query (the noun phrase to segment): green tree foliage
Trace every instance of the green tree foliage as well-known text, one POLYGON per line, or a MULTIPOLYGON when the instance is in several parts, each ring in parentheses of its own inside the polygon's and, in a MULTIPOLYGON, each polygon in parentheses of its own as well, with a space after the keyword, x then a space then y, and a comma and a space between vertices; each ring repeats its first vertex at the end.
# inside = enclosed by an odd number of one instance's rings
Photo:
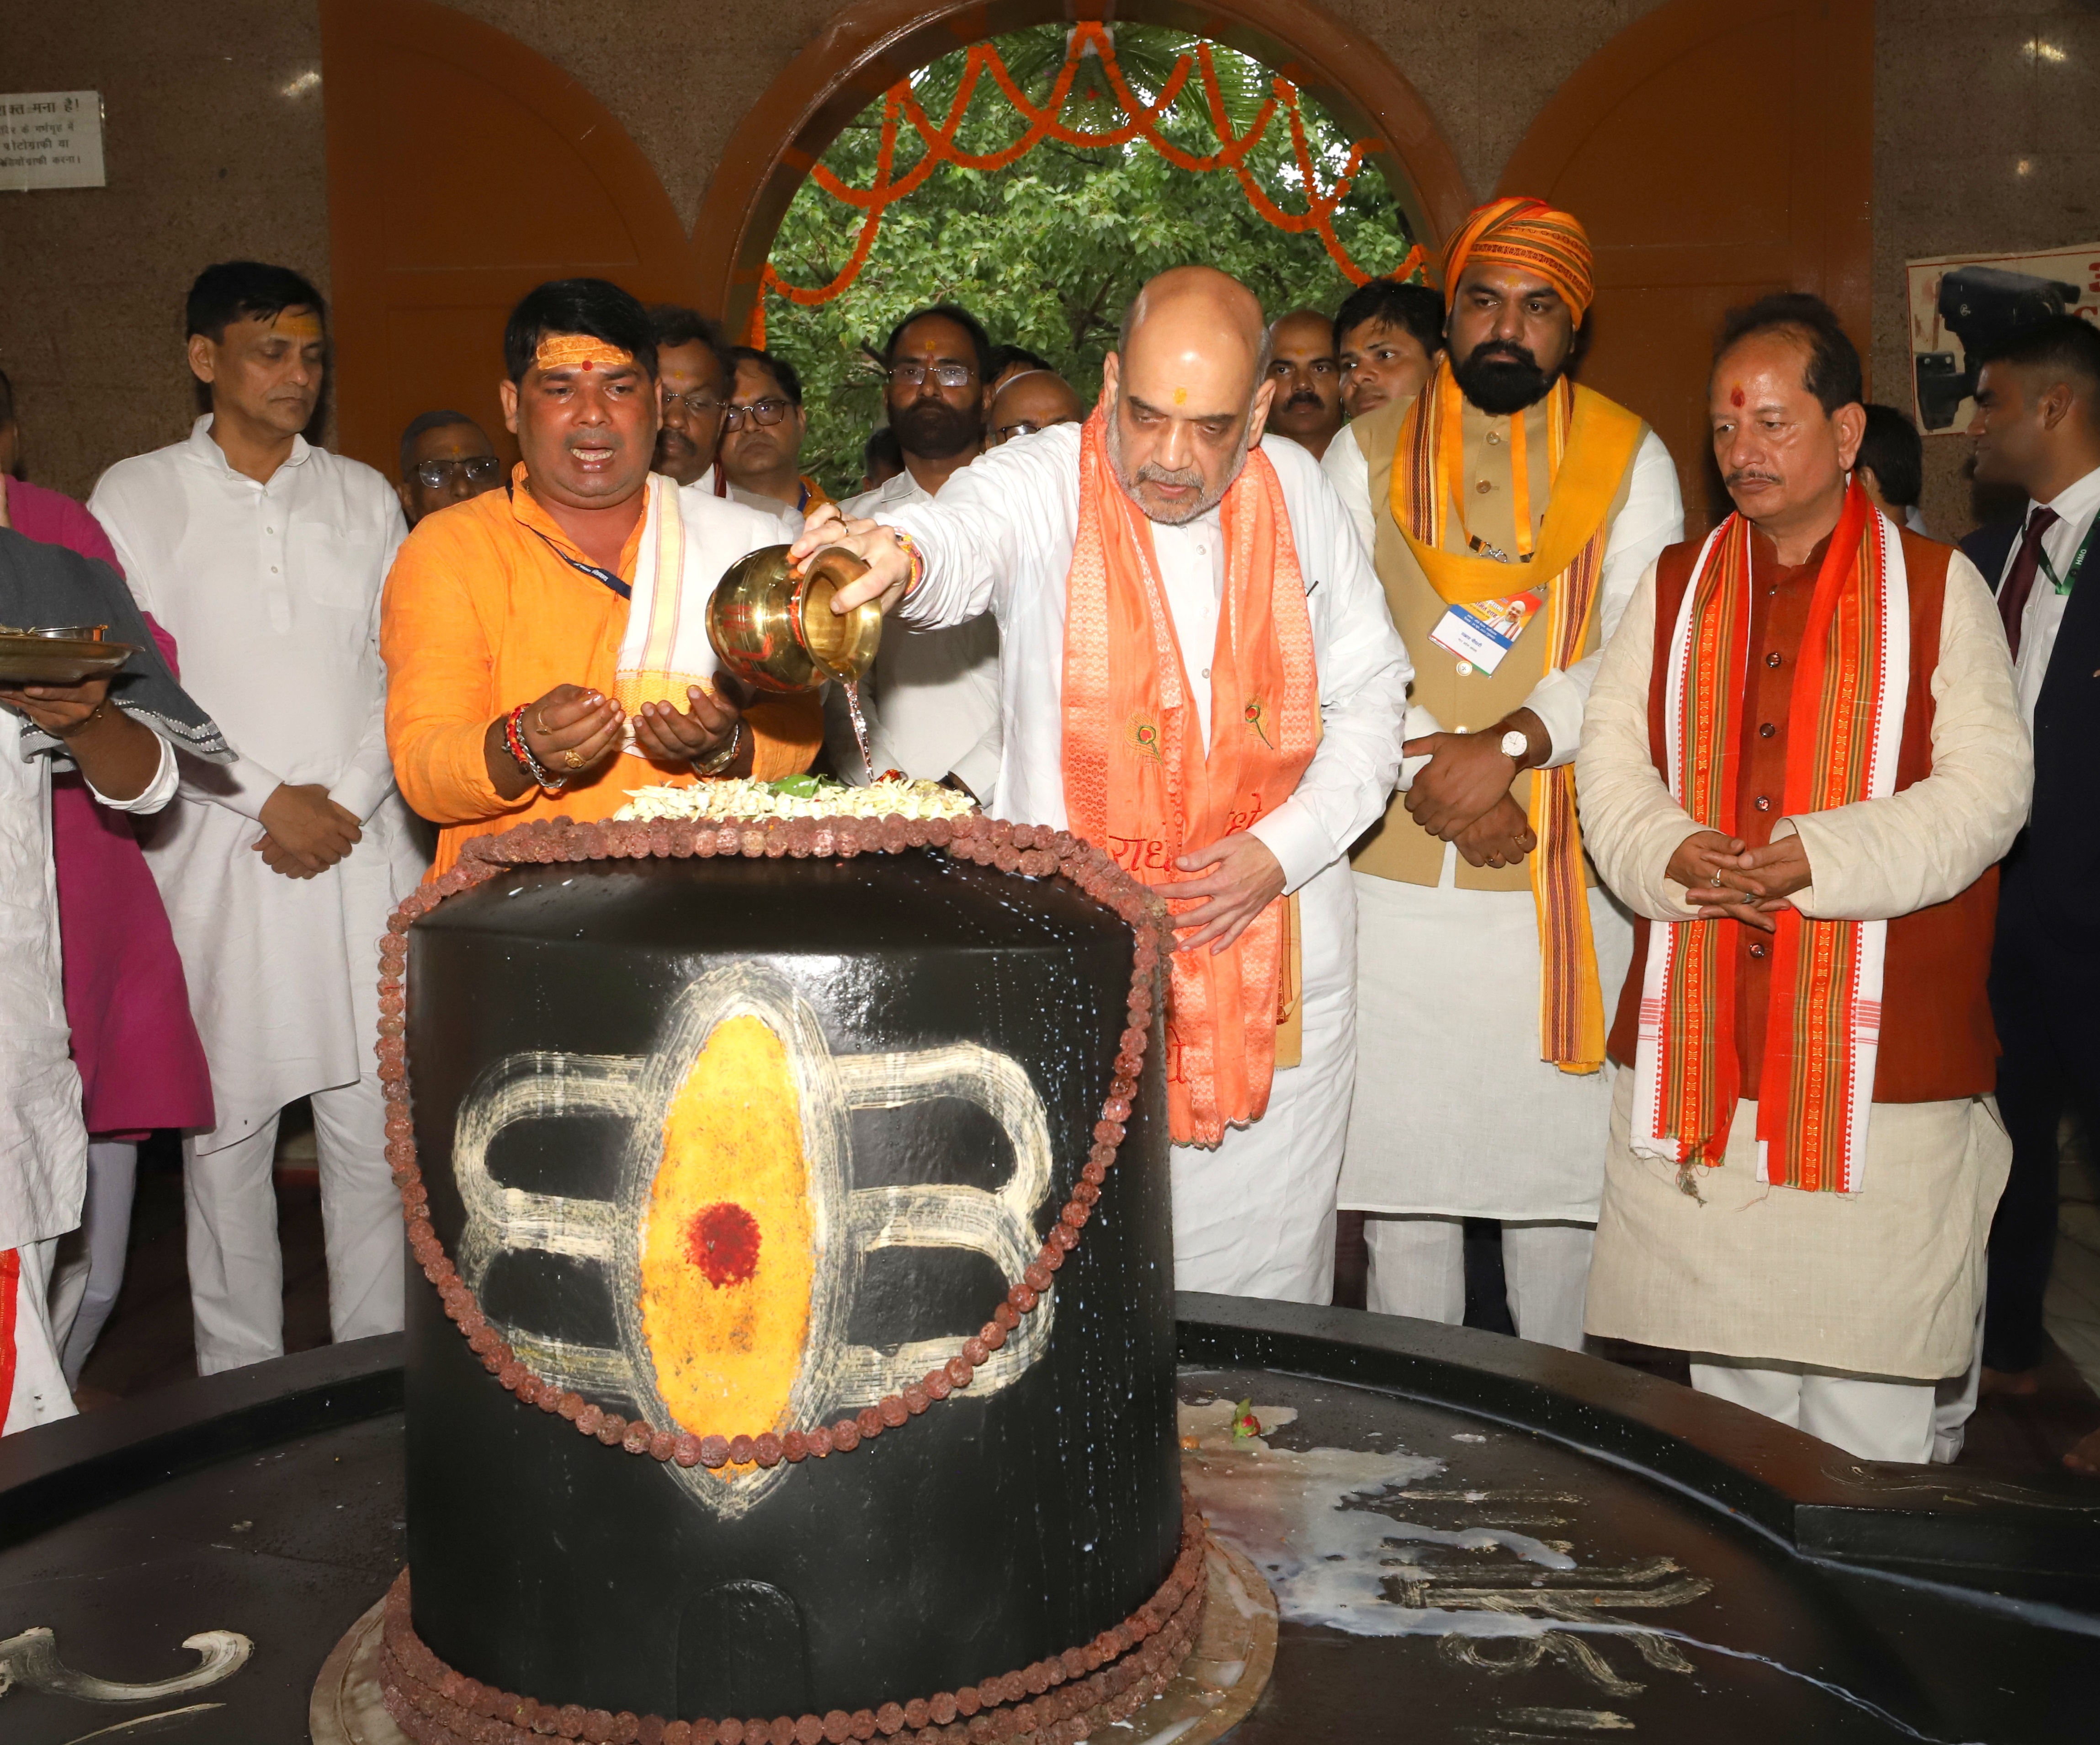
MULTIPOLYGON (((870 258, 852 288, 830 303, 807 307, 768 297, 768 341, 801 370, 811 425, 803 464, 830 488, 857 488, 862 442, 883 415, 880 383, 870 352, 905 314, 936 301, 957 302, 984 320, 995 341, 1022 345, 1050 359, 1091 400, 1128 298, 1149 276, 1179 263, 1207 262, 1243 279, 1273 315, 1301 305, 1331 311, 1351 287, 1317 236, 1279 231, 1257 214, 1229 170, 1195 173, 1176 167, 1141 139, 1126 147, 1079 148, 1046 139, 1004 170, 982 173, 944 163, 914 194, 889 209, 870 258)), ((783 278, 804 287, 828 284, 851 254, 862 215, 806 181, 792 204, 770 256, 783 278)), ((1411 238, 1374 156, 1335 214, 1337 237, 1365 272, 1392 272, 1408 254, 1411 238)), ((1115 32, 1117 64, 1135 91, 1153 101, 1193 38, 1157 28, 1122 25, 1115 32)), ((1065 31, 1051 25, 996 39, 1017 84, 1036 103, 1046 99, 1065 52, 1065 31)), ((1287 213, 1307 205, 1284 116, 1279 113, 1247 163, 1270 199, 1287 213)), ((988 77, 980 80, 957 138, 964 150, 989 153, 1018 138, 1026 125, 988 77)), ((848 187, 867 188, 875 179, 883 105, 866 109, 825 154, 824 162, 848 187)), ((1222 97, 1235 131, 1245 129, 1271 91, 1268 69, 1229 49, 1213 46, 1222 97)), ((1123 121, 1096 58, 1088 56, 1063 117, 1068 126, 1099 132, 1123 121)), ((1192 156, 1219 149, 1197 77, 1193 76, 1158 130, 1192 156)), ((1330 188, 1346 161, 1351 139, 1329 115, 1305 101, 1304 122, 1320 184, 1330 188)), ((948 113, 966 58, 960 51, 934 63, 914 78, 914 95, 938 126, 948 113)), ((924 148, 906 122, 892 173, 901 177, 924 148)))

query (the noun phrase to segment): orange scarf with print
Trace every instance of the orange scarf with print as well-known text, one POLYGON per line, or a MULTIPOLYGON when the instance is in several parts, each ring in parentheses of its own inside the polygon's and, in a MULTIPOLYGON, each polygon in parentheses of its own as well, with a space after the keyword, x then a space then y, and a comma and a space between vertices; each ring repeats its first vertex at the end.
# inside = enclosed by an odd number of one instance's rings
MULTIPOLYGON (((1207 748, 1156 562, 1150 522, 1122 489, 1108 457, 1104 416, 1097 408, 1083 431, 1078 536, 1068 577, 1062 693, 1064 789, 1070 829, 1104 848, 1140 881, 1157 886, 1188 877, 1175 867, 1181 855, 1247 828, 1289 799, 1316 750, 1321 727, 1310 618, 1281 486, 1270 462, 1255 448, 1220 505, 1226 558, 1211 678, 1211 734, 1207 748)), ((1227 1126, 1251 1123, 1266 1111, 1276 1061, 1279 1006, 1290 965, 1287 899, 1268 905, 1225 952, 1176 952, 1171 961, 1167 1026, 1171 1134, 1176 1143, 1218 1144, 1227 1126)), ((1169 901, 1170 912, 1185 912, 1193 903, 1169 901)))
MULTIPOLYGON (((1639 1013, 1631 1141, 1635 1152, 1679 1164, 1681 1175, 1723 1160, 1737 1102, 1746 1089, 1758 1099, 1758 1180, 1810 1191, 1855 1192, 1864 1164, 1879 1039, 1888 921, 1808 918, 1790 906, 1776 913, 1761 1085, 1750 1089, 1737 1083, 1736 971, 1739 923, 1694 920, 1657 924, 1651 931, 1639 1013)), ((1854 479, 1817 577, 1790 694, 1782 806, 1787 818, 1884 798, 1895 793, 1910 666, 1908 585, 1899 536, 1854 479)), ((1736 514, 1710 534, 1669 637, 1665 736, 1669 792, 1696 826, 1734 836, 1739 820, 1743 702, 1751 618, 1752 528, 1736 514)))

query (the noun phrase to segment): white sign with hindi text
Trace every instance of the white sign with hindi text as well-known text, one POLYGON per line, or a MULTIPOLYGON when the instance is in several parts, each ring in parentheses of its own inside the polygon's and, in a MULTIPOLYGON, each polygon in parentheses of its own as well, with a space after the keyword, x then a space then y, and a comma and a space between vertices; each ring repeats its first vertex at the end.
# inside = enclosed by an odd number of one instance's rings
POLYGON ((0 191, 105 186, 102 134, 102 104, 98 91, 85 91, 0 94, 0 191))

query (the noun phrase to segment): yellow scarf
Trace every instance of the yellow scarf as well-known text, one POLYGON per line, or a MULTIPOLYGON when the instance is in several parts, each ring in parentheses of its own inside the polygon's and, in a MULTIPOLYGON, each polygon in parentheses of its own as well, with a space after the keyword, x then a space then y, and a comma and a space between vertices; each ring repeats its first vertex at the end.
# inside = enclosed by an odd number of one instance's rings
MULTIPOLYGON (((1462 470, 1462 397, 1446 356, 1401 423, 1392 472, 1392 518, 1431 584, 1449 605, 1472 604, 1542 586, 1547 590, 1548 666, 1560 671, 1581 657, 1597 594, 1610 507, 1643 435, 1642 421, 1608 399, 1561 379, 1552 390, 1547 411, 1551 499, 1529 562, 1522 567, 1443 549, 1447 511, 1462 470)), ((1541 1056, 1569 1072, 1595 1072, 1604 1058, 1604 1011, 1587 906, 1572 764, 1533 771, 1528 820, 1538 841, 1529 865, 1542 946, 1541 1056)), ((1520 551, 1531 545, 1527 457, 1513 441, 1520 551)))

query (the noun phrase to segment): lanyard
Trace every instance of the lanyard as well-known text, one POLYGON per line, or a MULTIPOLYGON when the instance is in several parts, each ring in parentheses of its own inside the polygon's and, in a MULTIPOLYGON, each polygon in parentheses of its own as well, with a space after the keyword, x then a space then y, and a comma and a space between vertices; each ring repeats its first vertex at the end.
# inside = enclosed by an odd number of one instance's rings
POLYGON ((2060 577, 2044 549, 2037 547, 2036 556, 2058 596, 2069 594, 2079 577, 2093 541, 2096 527, 2100 527, 2100 515, 2096 515, 2089 525, 2066 572, 2060 577))
MULTIPOLYGON (((624 600, 631 600, 631 587, 615 573, 585 562, 564 551, 539 528, 528 527, 527 530, 540 539, 556 556, 575 570, 592 578, 607 587, 624 600)), ((514 487, 506 484, 506 495, 514 498, 514 487)))

